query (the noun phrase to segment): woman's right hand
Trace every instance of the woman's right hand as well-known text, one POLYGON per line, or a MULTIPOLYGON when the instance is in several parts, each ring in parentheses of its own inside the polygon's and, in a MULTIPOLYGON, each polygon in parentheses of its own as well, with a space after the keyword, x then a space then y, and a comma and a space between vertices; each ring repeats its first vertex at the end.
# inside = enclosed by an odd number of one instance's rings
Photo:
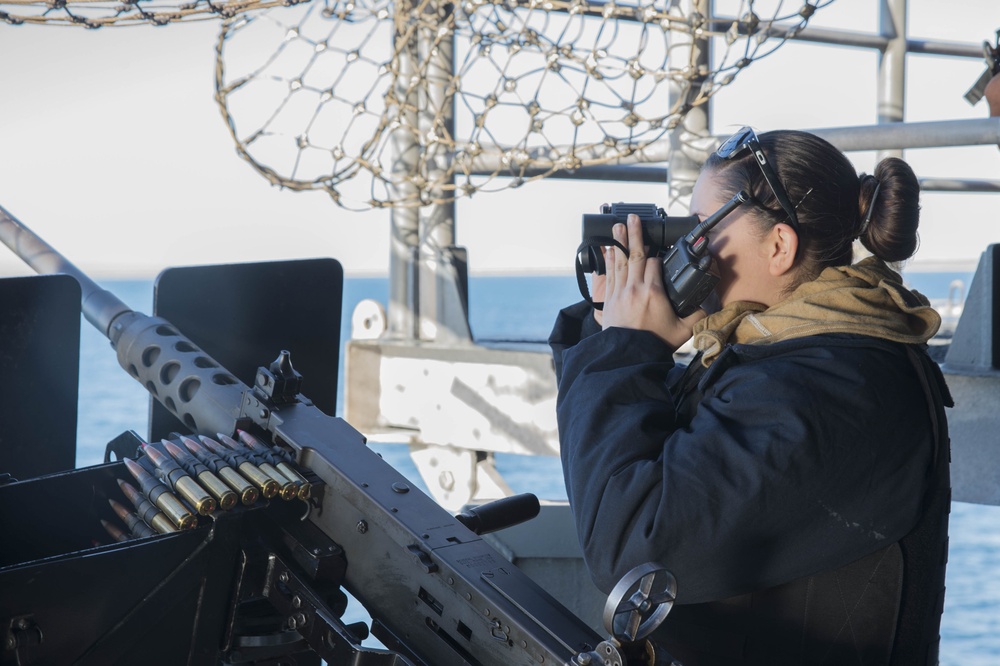
POLYGON ((666 342, 674 351, 692 337, 694 324, 708 315, 700 308, 686 318, 679 318, 667 297, 662 278, 662 262, 656 257, 647 258, 643 242, 641 223, 637 216, 629 215, 627 225, 616 224, 613 229, 614 238, 630 251, 628 257, 618 248, 613 246, 605 250, 606 278, 600 286, 605 305, 601 322, 603 328, 619 327, 650 331, 666 342))

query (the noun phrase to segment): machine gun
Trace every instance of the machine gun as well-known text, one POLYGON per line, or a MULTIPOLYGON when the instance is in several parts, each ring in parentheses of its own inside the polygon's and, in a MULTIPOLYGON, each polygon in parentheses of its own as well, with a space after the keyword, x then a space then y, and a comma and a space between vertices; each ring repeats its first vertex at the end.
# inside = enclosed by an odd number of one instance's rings
MULTIPOLYGON (((199 518, 201 527, 66 552, 33 553, 33 562, 0 561, 0 630, 9 630, 0 663, 265 663, 378 665, 523 664, 670 664, 670 656, 644 639, 668 613, 677 588, 672 576, 659 566, 645 565, 630 572, 613 591, 603 614, 610 637, 605 640, 491 547, 479 535, 531 516, 538 503, 533 497, 506 499, 456 517, 445 511, 367 447, 364 436, 343 420, 326 415, 299 393, 301 379, 286 353, 258 371, 252 388, 236 378, 166 320, 136 312, 97 285, 0 206, 0 238, 38 273, 67 273, 81 283, 83 316, 110 340, 122 367, 195 434, 236 436, 242 431, 261 439, 308 476, 312 486, 308 500, 262 502, 199 518), (343 624, 346 589, 372 616, 371 632, 387 649, 364 646, 368 627, 343 624)), ((38 497, 95 497, 105 503, 128 474, 121 462, 0 487, 0 502, 36 509, 38 497)), ((108 446, 119 451, 135 451, 139 438, 127 433, 108 446)), ((54 513, 44 507, 21 521, 39 530, 39 515, 54 513)), ((59 511, 69 513, 75 508, 59 504, 59 511)))

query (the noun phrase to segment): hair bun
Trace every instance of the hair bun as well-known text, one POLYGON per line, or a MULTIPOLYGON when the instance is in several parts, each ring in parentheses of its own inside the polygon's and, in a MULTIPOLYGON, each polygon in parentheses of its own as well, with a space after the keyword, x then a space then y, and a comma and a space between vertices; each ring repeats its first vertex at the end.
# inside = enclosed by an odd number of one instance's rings
POLYGON ((860 175, 859 210, 859 238, 864 246, 877 257, 888 262, 897 262, 910 258, 918 248, 919 198, 919 182, 911 167, 901 159, 890 157, 879 162, 872 175, 864 174, 860 175))

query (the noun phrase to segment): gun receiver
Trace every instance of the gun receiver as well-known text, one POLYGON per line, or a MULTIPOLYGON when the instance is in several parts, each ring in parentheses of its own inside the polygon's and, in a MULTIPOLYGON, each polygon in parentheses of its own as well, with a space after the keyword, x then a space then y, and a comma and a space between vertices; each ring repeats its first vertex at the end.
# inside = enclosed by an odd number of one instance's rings
MULTIPOLYGON (((628 646, 600 636, 538 586, 469 528, 470 518, 450 515, 366 446, 365 437, 342 419, 326 415, 301 395, 289 395, 289 382, 298 387, 287 356, 258 372, 254 387, 247 386, 192 343, 166 319, 137 313, 95 283, 0 207, 0 238, 38 272, 66 272, 81 282, 83 315, 111 341, 121 367, 196 434, 211 436, 254 432, 263 442, 285 450, 293 464, 319 478, 313 486, 304 525, 288 525, 283 539, 293 538, 291 559, 265 541, 261 553, 243 552, 261 566, 240 565, 236 585, 241 589, 256 589, 287 619, 286 626, 299 632, 318 655, 333 664, 499 664, 607 664, 646 663, 645 657, 628 660, 628 646), (372 632, 389 650, 365 648, 316 588, 318 584, 341 586, 360 601, 373 618, 372 632), (345 566, 324 568, 328 554, 342 550, 345 566)), ((292 503, 272 502, 265 511, 294 516, 292 503)), ((221 517, 212 529, 222 529, 236 519, 221 517)), ((154 537, 158 539, 182 538, 183 531, 154 537)), ((217 644, 232 647, 233 636, 225 636, 217 644)), ((225 648, 205 663, 225 657, 225 648)), ((238 599, 233 614, 240 613, 238 599)))

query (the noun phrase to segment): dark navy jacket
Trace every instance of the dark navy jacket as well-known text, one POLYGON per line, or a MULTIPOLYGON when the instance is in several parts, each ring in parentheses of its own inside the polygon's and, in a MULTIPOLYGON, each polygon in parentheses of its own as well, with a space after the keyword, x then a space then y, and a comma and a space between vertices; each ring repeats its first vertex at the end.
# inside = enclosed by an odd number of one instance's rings
MULTIPOLYGON (((796 615, 817 607, 815 575, 837 570, 869 556, 888 578, 885 595, 899 597, 894 581, 906 567, 895 545, 912 532, 926 510, 936 457, 933 417, 920 373, 915 369, 905 345, 863 336, 825 334, 764 345, 729 345, 707 370, 696 361, 690 368, 675 365, 670 349, 652 333, 618 328, 598 332, 586 303, 563 310, 550 339, 559 381, 557 413, 567 490, 587 563, 597 586, 608 592, 632 567, 651 561, 665 565, 678 578, 678 604, 719 602, 801 581, 796 615)), ((747 637, 738 635, 733 646, 718 646, 720 633, 706 629, 703 642, 731 657, 689 663, 749 664, 747 637)), ((895 613, 881 620, 881 655, 867 663, 882 663, 896 629, 895 613)), ((870 587, 868 569, 855 576, 859 595, 870 587)), ((806 641, 794 628, 782 640, 806 641)), ((665 623, 684 613, 679 605, 665 623)), ((752 621, 744 628, 747 633, 760 629, 752 621)), ((793 659, 786 663, 828 663, 793 659)))

